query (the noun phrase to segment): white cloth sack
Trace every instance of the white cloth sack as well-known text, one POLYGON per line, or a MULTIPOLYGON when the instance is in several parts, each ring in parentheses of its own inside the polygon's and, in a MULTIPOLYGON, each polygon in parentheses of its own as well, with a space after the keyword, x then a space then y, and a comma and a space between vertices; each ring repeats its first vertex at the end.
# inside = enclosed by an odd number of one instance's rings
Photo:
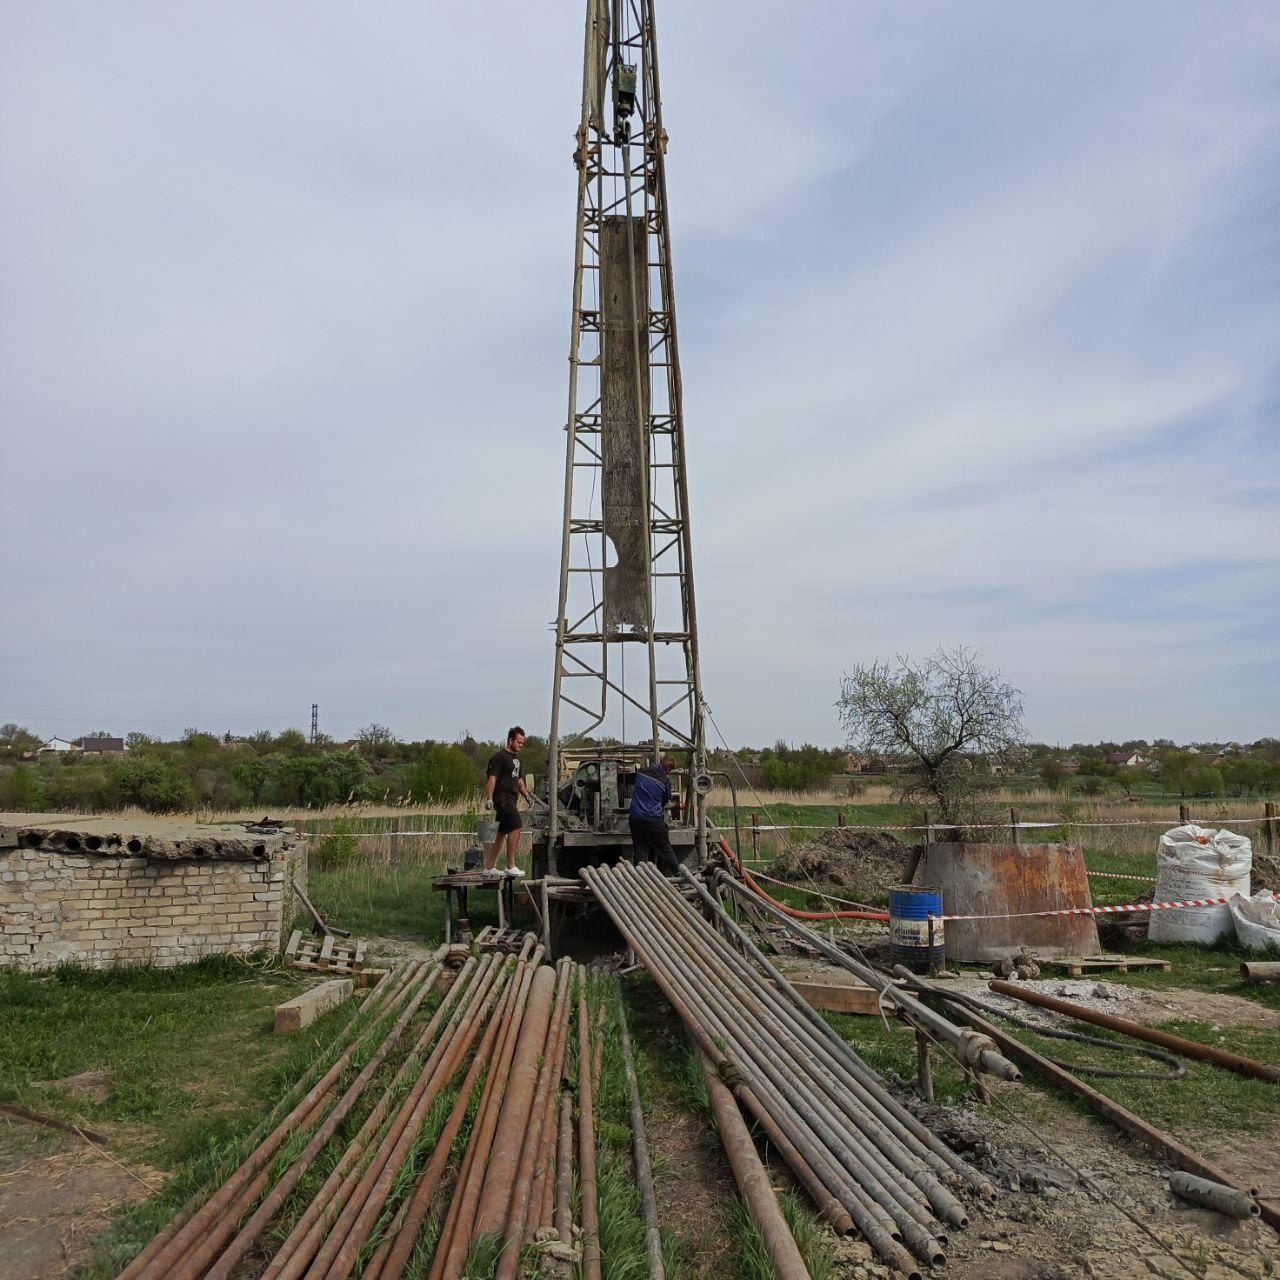
MULTIPOLYGON (((1225 830, 1212 830, 1190 824, 1167 831, 1159 840, 1155 901, 1160 902, 1232 897, 1237 894, 1249 898, 1252 855, 1250 839, 1225 830)), ((1235 932, 1230 907, 1225 903, 1216 907, 1180 908, 1152 912, 1147 935, 1152 941, 1210 943, 1235 932)))
POLYGON ((1233 896, 1228 906, 1233 920, 1237 939, 1241 945, 1249 949, 1262 950, 1269 945, 1280 946, 1280 902, 1269 889, 1262 889, 1249 898, 1239 894, 1233 896))

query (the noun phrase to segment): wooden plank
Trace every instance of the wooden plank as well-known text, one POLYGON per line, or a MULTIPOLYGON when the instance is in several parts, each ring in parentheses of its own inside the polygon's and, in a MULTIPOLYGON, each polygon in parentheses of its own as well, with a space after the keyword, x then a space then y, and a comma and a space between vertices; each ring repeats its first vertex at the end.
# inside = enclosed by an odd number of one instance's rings
POLYGON ((815 1010, 854 1015, 879 1015, 878 994, 874 989, 861 983, 809 982, 791 979, 791 985, 815 1010))
POLYGON ((1085 973, 1102 972, 1128 972, 1137 970, 1160 971, 1170 971, 1173 963, 1163 959, 1148 957, 1114 955, 1095 957, 1061 957, 1037 960, 1042 970, 1064 973, 1068 976, 1082 977, 1085 973))
POLYGON ((351 996, 355 985, 350 979, 323 982, 294 998, 276 1007, 274 1029, 276 1035, 293 1033, 312 1023, 325 1013, 336 1007, 351 996))
POLYGON ((301 930, 294 930, 285 949, 286 956, 292 956, 297 954, 302 938, 301 930))
POLYGON ((334 935, 330 934, 326 934, 320 951, 318 959, 322 962, 329 960, 333 952, 335 943, 334 935))

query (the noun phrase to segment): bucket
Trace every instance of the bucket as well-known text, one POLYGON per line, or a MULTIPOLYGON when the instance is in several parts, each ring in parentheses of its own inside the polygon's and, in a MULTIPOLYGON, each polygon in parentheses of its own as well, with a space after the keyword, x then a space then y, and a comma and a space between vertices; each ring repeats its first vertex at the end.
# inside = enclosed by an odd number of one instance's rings
POLYGON ((936 972, 944 966, 944 924, 939 918, 933 921, 931 947, 929 916, 940 917, 943 913, 943 900, 941 888, 934 886, 901 885, 889 889, 889 926, 891 959, 917 973, 936 972))

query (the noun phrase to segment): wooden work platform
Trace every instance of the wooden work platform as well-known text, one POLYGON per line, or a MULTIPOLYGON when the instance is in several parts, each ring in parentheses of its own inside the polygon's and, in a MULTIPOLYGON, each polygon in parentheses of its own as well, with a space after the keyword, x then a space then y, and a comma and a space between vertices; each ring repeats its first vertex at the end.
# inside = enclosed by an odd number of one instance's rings
POLYGON ((1163 959, 1114 954, 1095 957, 1062 957, 1046 959, 1037 959, 1036 963, 1042 971, 1060 973, 1074 977, 1078 977, 1097 972, 1127 972, 1143 970, 1157 972, 1169 971, 1172 967, 1171 962, 1163 959))

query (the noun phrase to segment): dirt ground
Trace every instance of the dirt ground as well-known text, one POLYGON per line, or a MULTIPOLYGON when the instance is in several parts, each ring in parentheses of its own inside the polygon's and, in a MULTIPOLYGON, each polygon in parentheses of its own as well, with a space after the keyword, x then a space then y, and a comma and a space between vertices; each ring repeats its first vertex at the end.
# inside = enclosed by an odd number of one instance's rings
POLYGON ((774 865, 773 874, 801 885, 814 882, 837 893, 883 897, 891 887, 900 883, 908 854, 907 847, 889 833, 857 831, 849 828, 834 828, 822 832, 813 840, 781 856, 774 865))
POLYGON ((117 1209, 144 1199, 160 1186, 161 1174, 144 1166, 125 1166, 77 1137, 54 1135, 0 1114, 0 1280, 62 1280, 88 1258, 93 1237, 106 1226, 117 1209))

